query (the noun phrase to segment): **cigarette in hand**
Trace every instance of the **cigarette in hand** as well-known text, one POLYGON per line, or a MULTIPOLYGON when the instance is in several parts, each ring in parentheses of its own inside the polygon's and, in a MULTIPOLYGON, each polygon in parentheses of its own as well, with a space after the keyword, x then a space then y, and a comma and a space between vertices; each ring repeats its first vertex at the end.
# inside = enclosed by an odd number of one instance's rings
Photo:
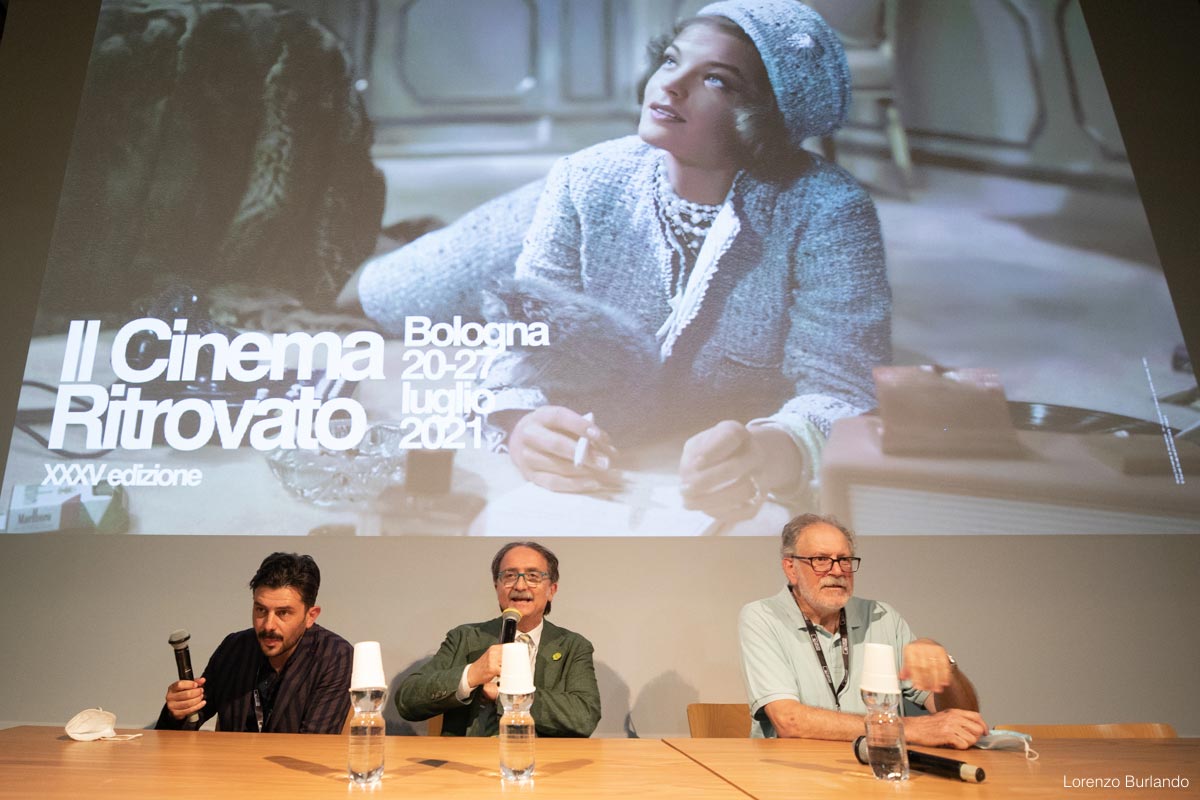
MULTIPOLYGON (((573 461, 574 467, 581 467, 587 458, 589 451, 590 442, 586 435, 579 437, 576 443, 574 452, 573 461)), ((594 415, 591 411, 582 416, 590 422, 594 422, 594 415)))

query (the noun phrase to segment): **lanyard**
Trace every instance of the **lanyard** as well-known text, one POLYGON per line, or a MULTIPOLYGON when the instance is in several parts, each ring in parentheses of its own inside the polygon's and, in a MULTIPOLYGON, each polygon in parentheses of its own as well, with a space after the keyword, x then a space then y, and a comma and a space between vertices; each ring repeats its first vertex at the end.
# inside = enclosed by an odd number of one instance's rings
POLYGON ((259 691, 256 687, 253 692, 254 709, 258 732, 262 732, 263 729, 265 716, 259 691))
MULTIPOLYGON (((269 717, 273 708, 280 676, 272 670, 260 679, 256 678, 256 685, 252 692, 255 716, 258 732, 262 732, 265 724, 269 717)), ((260 667, 259 675, 262 675, 262 668, 260 667)))
POLYGON ((839 622, 839 632, 841 644, 841 650, 844 667, 844 674, 839 686, 835 689, 829 668, 820 645, 815 628, 810 620, 803 614, 806 628, 834 700, 836 708, 840 711, 840 693, 845 690, 848 682, 850 667, 849 648, 846 615, 844 608, 840 611, 839 622))

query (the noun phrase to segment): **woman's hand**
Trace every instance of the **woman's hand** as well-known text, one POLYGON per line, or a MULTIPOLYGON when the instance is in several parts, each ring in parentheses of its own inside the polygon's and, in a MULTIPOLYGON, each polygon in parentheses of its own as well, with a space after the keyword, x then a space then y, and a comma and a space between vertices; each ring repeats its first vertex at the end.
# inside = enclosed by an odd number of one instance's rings
POLYGON ((691 437, 684 445, 680 465, 681 492, 686 507, 726 521, 741 521, 755 517, 765 498, 765 492, 793 484, 803 473, 803 458, 790 437, 784 431, 768 426, 749 428, 740 422, 725 420, 691 437))
POLYGON ((542 406, 527 414, 515 425, 509 437, 509 450, 513 461, 524 478, 540 486, 558 492, 588 492, 610 487, 613 482, 611 465, 617 454, 607 434, 587 417, 561 406, 542 406), (581 439, 587 440, 587 453, 579 465, 575 465, 575 455, 581 439))
POLYGON ((716 518, 732 521, 749 519, 756 515, 764 499, 758 477, 764 463, 764 455, 744 424, 726 420, 689 438, 683 448, 680 465, 681 490, 685 507, 702 511, 716 518))

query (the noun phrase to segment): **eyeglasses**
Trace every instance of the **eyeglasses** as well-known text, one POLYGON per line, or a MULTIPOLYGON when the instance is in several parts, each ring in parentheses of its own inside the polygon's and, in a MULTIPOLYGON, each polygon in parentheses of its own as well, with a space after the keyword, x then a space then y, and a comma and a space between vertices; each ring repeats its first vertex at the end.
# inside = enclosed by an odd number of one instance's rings
POLYGON ((549 574, 541 571, 523 572, 509 569, 504 571, 499 574, 498 580, 503 586, 508 587, 516 584, 519 578, 524 577, 526 584, 532 587, 537 586, 545 580, 549 578, 549 574))
POLYGON ((830 572, 835 562, 839 565, 844 573, 853 573, 858 571, 862 559, 858 557, 842 557, 836 558, 825 556, 806 557, 793 555, 790 558, 807 562, 812 570, 818 574, 824 574, 830 572))

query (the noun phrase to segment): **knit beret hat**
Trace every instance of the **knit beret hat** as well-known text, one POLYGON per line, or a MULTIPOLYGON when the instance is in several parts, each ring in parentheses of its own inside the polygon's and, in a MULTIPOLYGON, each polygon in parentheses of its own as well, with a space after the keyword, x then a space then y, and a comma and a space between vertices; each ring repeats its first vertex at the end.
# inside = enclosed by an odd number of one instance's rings
POLYGON ((792 146, 799 149, 805 139, 830 134, 844 124, 850 103, 851 87, 848 63, 839 37, 819 14, 796 0, 719 0, 699 10, 699 16, 712 15, 725 17, 740 27, 754 43, 765 67, 792 146))

